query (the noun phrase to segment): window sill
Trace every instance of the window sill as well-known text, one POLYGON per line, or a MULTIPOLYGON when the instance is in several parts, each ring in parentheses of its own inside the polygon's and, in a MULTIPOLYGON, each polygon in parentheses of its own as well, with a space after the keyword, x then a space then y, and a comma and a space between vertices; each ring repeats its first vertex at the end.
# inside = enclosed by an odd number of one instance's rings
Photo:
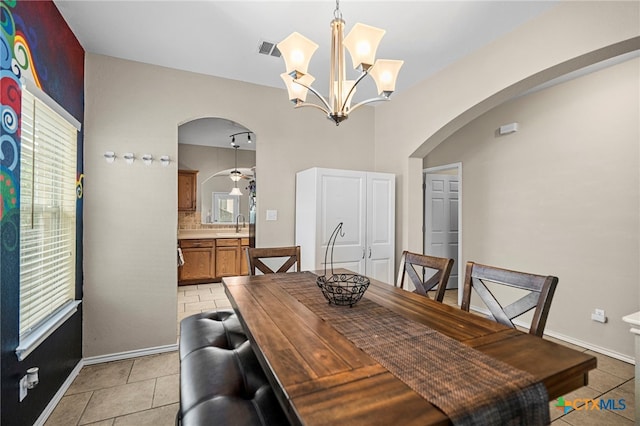
POLYGON ((81 300, 75 300, 67 303, 50 318, 23 339, 22 338, 19 345, 15 350, 18 360, 22 361, 56 330, 69 318, 76 312, 81 300))

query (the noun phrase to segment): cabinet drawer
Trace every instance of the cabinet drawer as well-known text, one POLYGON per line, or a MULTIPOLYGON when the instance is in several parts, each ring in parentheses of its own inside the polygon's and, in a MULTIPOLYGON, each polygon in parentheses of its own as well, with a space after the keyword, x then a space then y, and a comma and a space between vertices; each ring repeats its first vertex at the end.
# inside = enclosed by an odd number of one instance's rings
POLYGON ((219 247, 237 247, 241 244, 239 244, 239 239, 217 239, 216 242, 216 246, 219 247))
POLYGON ((241 241, 241 245, 244 246, 248 246, 249 244, 249 238, 241 238, 240 241, 241 241))
POLYGON ((182 249, 187 248, 213 248, 215 245, 215 239, 190 239, 188 240, 180 240, 180 246, 182 249))

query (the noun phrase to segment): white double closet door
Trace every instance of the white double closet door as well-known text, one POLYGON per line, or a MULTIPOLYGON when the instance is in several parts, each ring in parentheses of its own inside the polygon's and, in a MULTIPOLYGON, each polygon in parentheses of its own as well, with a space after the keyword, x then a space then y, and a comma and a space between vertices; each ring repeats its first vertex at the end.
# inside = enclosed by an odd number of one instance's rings
POLYGON ((346 269, 388 283, 393 283, 395 271, 394 251, 395 237, 395 178, 393 174, 369 172, 314 168, 299 173, 297 181, 296 218, 296 242, 301 245, 303 263, 302 269, 308 268, 311 261, 316 269, 324 270, 325 264, 325 256, 328 245, 327 264, 327 273, 331 272, 331 247, 329 246, 331 234, 339 223, 343 224, 342 233, 337 236, 333 252, 333 267, 346 269), (315 193, 316 197, 310 197, 309 193, 315 193))

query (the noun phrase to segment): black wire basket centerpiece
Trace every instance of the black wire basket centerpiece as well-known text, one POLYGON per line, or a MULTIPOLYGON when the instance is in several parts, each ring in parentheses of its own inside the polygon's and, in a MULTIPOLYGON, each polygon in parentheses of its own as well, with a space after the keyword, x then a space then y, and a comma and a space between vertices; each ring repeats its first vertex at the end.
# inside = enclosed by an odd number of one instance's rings
POLYGON ((330 238, 325 252, 324 275, 318 276, 316 282, 322 293, 329 303, 342 306, 347 305, 351 307, 361 299, 370 284, 370 280, 366 277, 361 275, 345 273, 335 274, 333 268, 333 250, 338 234, 344 236, 342 229, 343 224, 341 221, 335 229, 330 238), (327 254, 331 246, 331 275, 327 278, 327 254))

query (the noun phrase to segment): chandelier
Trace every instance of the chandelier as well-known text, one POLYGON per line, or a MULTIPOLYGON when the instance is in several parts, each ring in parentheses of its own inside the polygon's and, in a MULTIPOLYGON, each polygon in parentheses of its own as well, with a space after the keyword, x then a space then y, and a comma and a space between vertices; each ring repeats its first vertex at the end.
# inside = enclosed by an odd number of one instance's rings
POLYGON ((286 72, 280 75, 287 87, 289 99, 298 107, 310 106, 321 110, 337 125, 348 118, 349 113, 364 105, 374 102, 388 100, 395 89, 396 79, 403 62, 399 60, 391 60, 375 59, 376 51, 385 31, 365 24, 357 23, 346 37, 343 36, 345 23, 339 8, 339 0, 336 0, 336 7, 334 11, 334 18, 331 22, 331 54, 329 88, 329 100, 325 99, 318 91, 311 86, 315 78, 307 72, 310 60, 318 45, 300 34, 295 32, 276 45, 285 60, 286 72), (368 74, 374 79, 378 93, 377 97, 368 99, 351 106, 351 102, 357 86, 368 74), (354 80, 345 80, 345 47, 349 51, 354 67, 361 74, 354 80), (306 97, 309 90, 321 101, 322 105, 306 102, 306 97))

